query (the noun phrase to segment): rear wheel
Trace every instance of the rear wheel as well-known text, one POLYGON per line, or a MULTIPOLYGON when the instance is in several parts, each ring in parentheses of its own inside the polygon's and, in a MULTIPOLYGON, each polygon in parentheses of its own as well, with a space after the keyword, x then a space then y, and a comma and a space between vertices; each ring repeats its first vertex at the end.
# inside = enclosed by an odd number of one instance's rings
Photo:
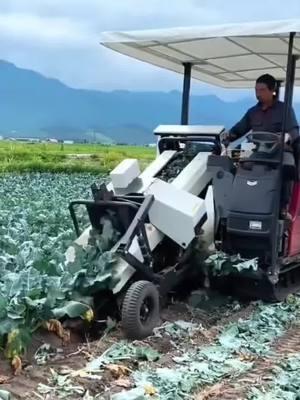
POLYGON ((142 339, 152 334, 154 328, 158 325, 160 318, 160 314, 159 293, 155 285, 148 281, 137 281, 130 286, 123 301, 122 308, 122 317, 121 315, 123 329, 126 336, 131 339, 142 339))

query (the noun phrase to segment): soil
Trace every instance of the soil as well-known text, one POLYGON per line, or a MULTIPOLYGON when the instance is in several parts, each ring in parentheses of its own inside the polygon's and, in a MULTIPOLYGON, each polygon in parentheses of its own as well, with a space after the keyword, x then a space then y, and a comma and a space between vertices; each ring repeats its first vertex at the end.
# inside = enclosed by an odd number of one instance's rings
MULTIPOLYGON (((16 400, 22 399, 29 400, 39 399, 56 400, 55 395, 41 395, 38 391, 38 384, 49 385, 53 370, 60 373, 82 369, 88 362, 99 356, 112 345, 120 340, 124 339, 120 328, 118 325, 113 331, 97 340, 91 341, 86 340, 82 343, 82 337, 75 332, 75 330, 71 331, 70 342, 66 345, 53 333, 41 332, 36 335, 23 361, 23 369, 18 376, 14 376, 7 360, 0 360, 0 384, 0 389, 7 390, 13 395, 16 400), (45 343, 50 344, 53 349, 59 350, 54 358, 47 361, 45 365, 37 365, 34 356, 38 348, 45 343)), ((191 336, 175 338, 164 334, 160 337, 152 336, 143 341, 133 342, 139 345, 148 346, 162 354, 161 358, 157 361, 147 362, 147 366, 166 367, 174 366, 173 357, 179 354, 183 350, 205 345, 211 342, 219 332, 222 327, 232 321, 236 321, 240 318, 247 318, 253 311, 254 305, 245 304, 235 309, 233 304, 227 299, 222 304, 218 304, 214 307, 196 309, 191 307, 185 302, 175 302, 161 312, 161 324, 180 320, 194 323, 202 328, 191 336)), ((104 370, 99 380, 92 380, 82 377, 76 377, 75 384, 83 387, 88 390, 90 395, 107 394, 118 392, 131 385, 130 378, 122 375, 116 382, 116 376, 108 370, 104 370)), ((127 361, 121 364, 132 371, 142 366, 137 362, 127 361)), ((72 395, 71 399, 83 398, 72 395)))
POLYGON ((223 381, 207 389, 204 389, 195 396, 195 400, 218 400, 247 399, 247 396, 250 392, 251 388, 256 387, 261 389, 271 382, 274 376, 274 368, 289 356, 300 352, 300 335, 299 326, 292 326, 284 335, 275 341, 272 347, 273 352, 272 356, 258 357, 254 362, 254 366, 247 372, 239 377, 223 381))

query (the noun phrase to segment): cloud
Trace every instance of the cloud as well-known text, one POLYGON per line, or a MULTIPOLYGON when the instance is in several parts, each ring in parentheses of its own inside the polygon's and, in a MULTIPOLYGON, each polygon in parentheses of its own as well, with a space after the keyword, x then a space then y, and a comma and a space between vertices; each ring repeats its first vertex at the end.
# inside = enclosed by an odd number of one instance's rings
MULTIPOLYGON (((239 0, 184 0, 115 0, 111 1, 103 0, 7 0, 0 3, 0 57, 21 66, 35 70, 48 76, 60 79, 71 86, 107 90, 120 89, 143 90, 164 90, 181 89, 181 78, 177 74, 154 67, 115 53, 98 44, 101 31, 114 30, 148 29, 152 28, 233 22, 253 20, 286 18, 300 16, 299 0, 290 0, 287 7, 281 7, 281 0, 267 0, 263 2, 256 0, 246 3, 239 0)), ((194 91, 208 93, 216 92, 215 88, 200 84, 194 84, 194 91)), ((224 95, 225 91, 218 90, 217 93, 224 95)))
MULTIPOLYGON (((181 0, 173 0, 171 8, 169 1, 154 0, 146 2, 136 0, 116 1, 110 3, 100 0, 88 0, 84 2, 76 0, 64 0, 63 2, 55 0, 46 0, 42 2, 35 0, 11 0, 0 4, 0 35, 1 57, 15 63, 20 66, 34 69, 49 76, 59 78, 71 86, 104 89, 139 89, 143 90, 162 89, 168 90, 181 88, 181 80, 178 75, 147 65, 115 53, 98 45, 100 34, 104 30, 135 29, 142 29, 145 25, 149 28, 178 24, 183 18, 186 24, 190 19, 191 15, 195 15, 193 2, 187 1, 183 9, 181 0)), ((212 21, 217 15, 216 11, 197 8, 198 17, 205 18, 212 21)))
POLYGON ((0 15, 0 35, 6 36, 8 40, 14 41, 24 45, 29 44, 35 48, 39 46, 60 47, 64 46, 77 48, 78 49, 88 46, 97 37, 90 35, 92 34, 85 30, 83 24, 72 22, 66 18, 58 17, 55 18, 47 17, 42 18, 37 16, 28 14, 15 13, 13 14, 4 14, 0 15))

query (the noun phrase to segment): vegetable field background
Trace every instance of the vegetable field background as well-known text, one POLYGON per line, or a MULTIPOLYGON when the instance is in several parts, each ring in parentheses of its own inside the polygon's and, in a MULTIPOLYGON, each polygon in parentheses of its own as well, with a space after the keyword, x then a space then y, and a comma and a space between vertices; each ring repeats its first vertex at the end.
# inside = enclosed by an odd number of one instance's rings
MULTIPOLYGON (((150 338, 143 341, 127 342, 123 337, 119 326, 112 318, 101 322, 103 327, 89 336, 83 325, 94 318, 92 296, 102 284, 101 268, 111 261, 108 254, 95 265, 82 255, 71 268, 64 263, 64 253, 75 237, 68 209, 69 201, 78 198, 90 198, 90 185, 106 179, 101 173, 41 173, 32 171, 23 173, 1 173, 0 178, 0 342, 1 346, 0 367, 0 399, 75 399, 92 400, 101 399, 124 400, 239 399, 256 400, 281 399, 296 400, 299 396, 300 336, 300 297, 290 295, 285 302, 277 304, 245 303, 202 290, 195 291, 184 303, 174 299, 163 312, 161 324, 150 338)), ((86 215, 80 212, 82 227, 87 224, 86 215)), ((15 155, 19 152, 30 151, 23 146, 14 149, 15 155)), ((36 146, 31 155, 41 154, 36 146)))
POLYGON ((0 172, 55 172, 75 173, 82 172, 91 173, 97 175, 100 173, 107 173, 125 158, 139 158, 141 169, 155 157, 155 149, 149 147, 127 146, 112 146, 81 144, 76 144, 34 143, 23 143, 12 141, 0 141, 0 172))
POLYGON ((0 293, 0 339, 5 350, 5 356, 14 363, 22 354, 31 339, 33 332, 45 322, 55 317, 56 310, 61 317, 66 312, 71 312, 60 307, 81 305, 83 309, 79 311, 79 315, 88 310, 87 300, 84 307, 83 302, 71 303, 66 299, 74 300, 73 285, 74 271, 68 270, 64 262, 64 254, 67 248, 75 238, 68 210, 68 202, 75 198, 86 198, 89 194, 88 187, 95 179, 88 175, 74 176, 44 174, 46 175, 13 175, 0 176, 0 201, 1 207, 0 242, 0 268, 1 272, 0 293))

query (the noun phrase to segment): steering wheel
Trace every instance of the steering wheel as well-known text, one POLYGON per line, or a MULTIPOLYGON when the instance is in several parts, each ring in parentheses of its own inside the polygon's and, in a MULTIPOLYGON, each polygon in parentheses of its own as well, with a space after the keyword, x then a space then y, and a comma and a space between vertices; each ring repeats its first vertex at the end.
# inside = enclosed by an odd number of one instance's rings
POLYGON ((252 142, 257 145, 257 152, 261 152, 269 154, 273 154, 277 150, 280 145, 280 135, 275 133, 267 132, 262 132, 258 131, 260 132, 253 132, 246 135, 246 137, 249 142, 252 142))

